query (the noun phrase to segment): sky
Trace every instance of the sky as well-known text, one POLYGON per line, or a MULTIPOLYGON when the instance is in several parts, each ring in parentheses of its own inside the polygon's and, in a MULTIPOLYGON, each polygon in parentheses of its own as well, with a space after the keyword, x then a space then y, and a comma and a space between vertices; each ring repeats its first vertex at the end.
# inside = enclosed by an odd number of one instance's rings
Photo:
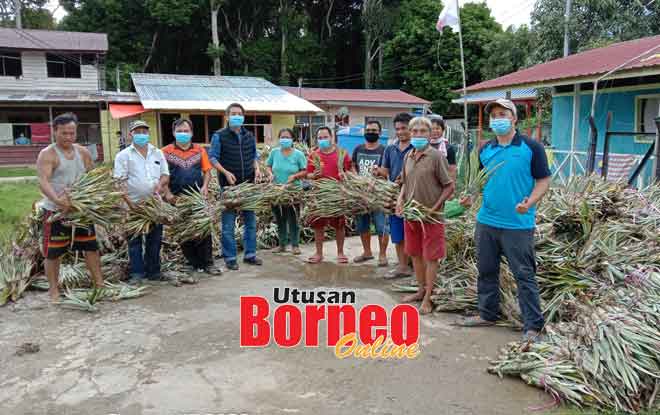
MULTIPOLYGON (((490 8, 496 20, 505 28, 511 25, 519 26, 523 24, 529 24, 530 20, 530 16, 535 0, 458 0, 461 6, 467 2, 476 3, 485 1, 490 8)), ((50 10, 56 9, 55 17, 58 21, 64 16, 65 12, 61 7, 58 8, 59 0, 49 0, 49 6, 50 10)))

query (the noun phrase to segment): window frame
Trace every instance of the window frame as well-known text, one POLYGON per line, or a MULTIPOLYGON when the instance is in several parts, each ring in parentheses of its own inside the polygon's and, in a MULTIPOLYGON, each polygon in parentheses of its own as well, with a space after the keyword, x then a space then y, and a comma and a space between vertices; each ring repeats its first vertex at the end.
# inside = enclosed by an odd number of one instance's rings
POLYGON ((0 50, 0 76, 7 77, 11 77, 18 78, 23 75, 22 60, 22 52, 13 52, 5 50, 0 50), (6 73, 6 60, 18 60, 19 73, 15 75, 6 73), (18 55, 16 56, 9 56, 11 55, 18 55))
MULTIPOLYGON (((659 109, 660 107, 660 92, 655 94, 647 94, 639 95, 635 96, 634 131, 642 132, 643 130, 642 118, 643 114, 642 107, 642 100, 657 99, 659 102, 659 109)), ((655 143, 655 136, 634 136, 634 143, 639 144, 650 144, 655 143)))
POLYGON ((81 54, 60 54, 46 53, 46 68, 47 78, 60 79, 82 79, 82 61, 81 54), (51 65, 62 65, 62 76, 58 76, 51 73, 51 65), (71 67, 76 64, 70 61, 75 59, 78 61, 77 66, 77 72, 73 74, 67 74, 67 67, 71 67))

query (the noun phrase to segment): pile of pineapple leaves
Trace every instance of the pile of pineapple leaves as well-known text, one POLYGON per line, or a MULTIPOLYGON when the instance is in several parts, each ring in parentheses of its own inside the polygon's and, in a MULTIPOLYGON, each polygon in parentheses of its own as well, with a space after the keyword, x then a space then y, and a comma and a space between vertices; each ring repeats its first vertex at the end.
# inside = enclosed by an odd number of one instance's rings
MULTIPOLYGON (((656 185, 640 191, 593 177, 575 177, 564 187, 552 187, 538 208, 536 237, 537 277, 546 325, 546 334, 538 343, 510 343, 488 369, 490 373, 520 377, 529 384, 545 389, 558 402, 569 402, 578 406, 635 413, 660 409, 660 267, 660 186, 656 185)), ((478 310, 476 253, 473 238, 476 207, 461 219, 447 222, 447 259, 441 266, 433 298, 436 311, 473 313, 478 310)), ((499 324, 519 328, 523 325, 517 299, 515 278, 504 263, 500 276, 501 320, 499 324)), ((411 291, 417 289, 413 280, 393 285, 396 291, 411 291)))

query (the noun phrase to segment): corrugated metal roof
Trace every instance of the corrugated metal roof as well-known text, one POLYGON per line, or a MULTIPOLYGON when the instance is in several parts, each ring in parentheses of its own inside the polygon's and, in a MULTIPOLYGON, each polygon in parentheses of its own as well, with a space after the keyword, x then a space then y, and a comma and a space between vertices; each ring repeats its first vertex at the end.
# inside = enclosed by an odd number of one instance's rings
POLYGON ((9 90, 0 90, 0 102, 96 102, 131 103, 140 103, 138 95, 134 93, 120 93, 109 91, 90 92, 88 91, 61 91, 9 90))
MULTIPOLYGON (((606 47, 591 50, 554 60, 525 69, 494 79, 482 82, 468 87, 470 91, 509 87, 519 85, 539 85, 552 81, 579 78, 604 74, 614 69, 618 66, 656 46, 660 46, 660 35, 651 37, 616 43, 606 47)), ((638 69, 656 67, 660 68, 660 56, 657 49, 655 53, 632 62, 620 70, 623 72, 638 69)))
POLYGON ((195 110, 207 110, 224 111, 229 104, 236 102, 244 106, 246 111, 257 112, 296 113, 314 113, 324 111, 306 100, 293 95, 262 78, 250 77, 181 75, 147 74, 136 73, 131 75, 136 90, 144 107, 148 109, 195 110))
MULTIPOLYGON (((427 105, 431 102, 397 89, 390 90, 378 89, 341 89, 319 88, 302 88, 302 97, 313 102, 325 102, 329 101, 344 102, 362 102, 385 103, 395 103, 415 105, 427 105)), ((281 87, 296 96, 299 92, 299 88, 295 87, 281 87)))
POLYGON ((0 47, 5 48, 28 50, 74 51, 81 52, 100 52, 105 53, 108 49, 108 44, 107 35, 103 33, 91 33, 45 30, 41 30, 6 28, 0 28, 0 47))
MULTIPOLYGON (((536 89, 532 88, 524 88, 522 89, 506 89, 498 90, 480 91, 467 94, 467 103, 481 103, 493 101, 502 98, 506 98, 506 92, 510 90, 511 92, 511 100, 536 100, 536 89)), ((452 103, 461 104, 463 103, 463 98, 452 99, 452 103)))

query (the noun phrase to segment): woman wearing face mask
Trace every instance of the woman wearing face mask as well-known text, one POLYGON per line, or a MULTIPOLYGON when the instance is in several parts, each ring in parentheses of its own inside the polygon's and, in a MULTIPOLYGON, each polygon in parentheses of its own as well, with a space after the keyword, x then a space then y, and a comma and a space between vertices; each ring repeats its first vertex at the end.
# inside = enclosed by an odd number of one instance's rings
MULTIPOLYGON (((429 141, 432 126, 430 121, 423 117, 417 117, 410 120, 409 129, 412 135, 411 142, 414 149, 406 155, 402 172, 402 186, 396 209, 396 214, 402 217, 404 204, 413 200, 434 212, 436 218, 441 220, 445 201, 450 197, 454 190, 454 183, 449 175, 447 161, 439 152, 431 147, 429 141)), ((406 254, 413 258, 413 265, 419 288, 417 292, 404 298, 404 302, 421 301, 420 313, 424 314, 429 313, 434 309, 431 300, 437 274, 439 260, 444 258, 446 254, 444 224, 433 222, 421 222, 404 220, 404 239, 406 254)))
MULTIPOLYGON (((344 150, 340 149, 335 145, 333 132, 329 127, 324 126, 317 129, 316 136, 318 144, 318 148, 310 155, 307 166, 307 178, 311 180, 317 180, 323 178, 327 178, 337 180, 341 180, 343 172, 351 170, 351 160, 348 154, 344 150), (316 169, 320 163, 320 170, 316 169)), ((309 222, 314 231, 316 252, 312 257, 308 258, 308 262, 314 264, 319 263, 323 261, 323 245, 325 228, 328 226, 334 228, 336 234, 337 254, 337 261, 340 263, 348 263, 348 259, 343 251, 345 235, 345 216, 321 218, 315 218, 309 222)))
MULTIPOLYGON (((189 119, 177 119, 173 124, 173 133, 176 141, 162 149, 168 164, 170 175, 169 185, 166 191, 165 199, 174 204, 177 196, 188 190, 199 189, 204 197, 208 197, 208 188, 211 177, 211 165, 205 149, 200 145, 192 143, 193 124, 189 119)), ((188 264, 186 268, 191 271, 219 274, 221 271, 213 265, 211 235, 201 240, 188 241, 181 244, 182 250, 188 264)))
MULTIPOLYGON (((293 148, 293 139, 294 135, 292 130, 288 128, 281 129, 278 134, 279 142, 279 147, 273 149, 270 153, 266 163, 273 182, 277 184, 292 184, 297 186, 301 186, 301 179, 305 178, 306 174, 307 161, 305 155, 299 150, 293 148)), ((298 218, 299 206, 293 205, 288 206, 273 206, 272 210, 278 227, 279 248, 275 252, 284 253, 289 242, 292 247, 292 253, 298 256, 301 252, 299 246, 299 238, 300 230, 298 222, 298 218)))

